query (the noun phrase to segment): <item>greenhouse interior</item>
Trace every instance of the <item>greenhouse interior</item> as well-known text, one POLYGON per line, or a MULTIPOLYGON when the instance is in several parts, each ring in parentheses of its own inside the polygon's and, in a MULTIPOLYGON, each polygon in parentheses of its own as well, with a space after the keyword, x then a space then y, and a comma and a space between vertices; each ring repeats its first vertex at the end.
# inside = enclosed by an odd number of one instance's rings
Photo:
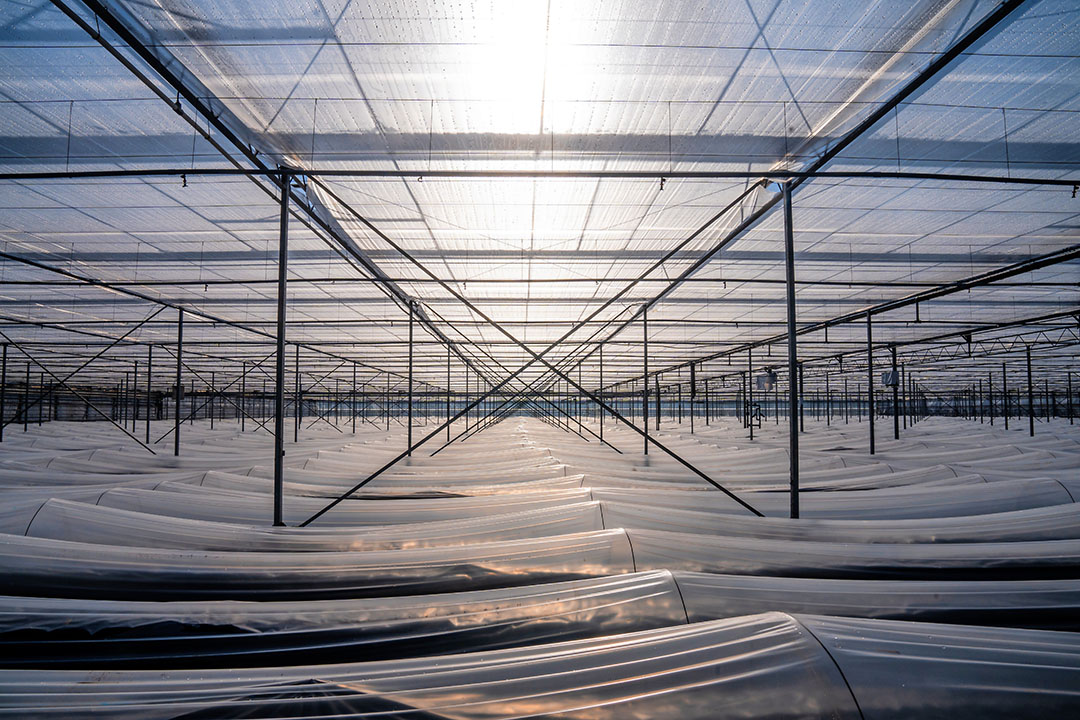
POLYGON ((1079 0, 662 0, 298 0, 2 0, 0 9, 0 718, 364 718, 424 720, 1080 718, 1080 57, 1079 0))

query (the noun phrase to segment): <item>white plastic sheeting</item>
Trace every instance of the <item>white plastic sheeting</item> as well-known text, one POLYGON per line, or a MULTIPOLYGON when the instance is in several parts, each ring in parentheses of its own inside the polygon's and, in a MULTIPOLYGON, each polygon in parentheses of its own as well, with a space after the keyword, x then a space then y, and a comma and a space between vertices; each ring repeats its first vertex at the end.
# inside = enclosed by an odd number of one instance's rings
MULTIPOLYGON (((166 457, 143 472, 128 449, 104 456, 70 439, 10 446, 0 568, 11 590, 0 602, 0 715, 76 718, 105 706, 116 717, 326 716, 513 717, 528 712, 572 717, 739 716, 841 716, 867 699, 884 713, 954 712, 971 688, 1009 673, 1020 680, 999 702, 1015 714, 1074 707, 1070 687, 1080 651, 1073 647, 1080 592, 1080 513, 1067 480, 1038 479, 1050 453, 1070 453, 1071 432, 1059 427, 1059 443, 1016 441, 1006 456, 1030 459, 1024 478, 988 478, 959 467, 970 455, 916 427, 885 461, 858 457, 839 442, 808 443, 822 487, 802 495, 807 507, 824 518, 752 517, 671 463, 574 442, 553 428, 525 421, 501 425, 433 457, 417 455, 386 484, 372 484, 309 527, 269 527, 270 490, 248 436, 192 429, 208 446, 188 445, 189 469, 176 469, 166 457), (911 692, 893 678, 932 671, 944 687, 955 664, 958 699, 950 706, 934 692, 911 692), (851 641, 843 633, 856 634, 879 659, 874 678, 849 669, 851 641), (935 633, 963 640, 921 656, 902 648, 935 633), (819 633, 815 617, 850 618, 852 624, 819 633), (926 458, 921 468, 894 459, 916 455, 926 458), (96 472, 107 459, 115 472, 96 472), (216 463, 230 471, 197 469, 216 463)), ((326 432, 294 454, 284 502, 293 524, 357 481, 370 460, 368 443, 326 432)), ((783 451, 761 450, 749 465, 714 431, 668 439, 690 458, 723 464, 741 496, 778 516, 785 500, 771 466, 784 462, 783 451)))
POLYGON ((969 713, 973 703, 995 718, 1028 713, 1031 699, 1065 717, 1077 708, 1078 639, 1074 634, 922 625, 913 633, 910 624, 770 613, 598 639, 466 655, 304 668, 273 667, 242 671, 0 671, 0 690, 7 698, 6 714, 32 713, 40 717, 85 717, 105 706, 113 718, 154 718, 255 716, 325 717, 330 715, 477 718, 512 718, 532 715, 574 717, 718 717, 774 718, 780 716, 831 718, 897 717, 898 713, 969 713), (951 676, 954 665, 963 678, 952 694, 941 678, 951 676), (984 654, 1001 652, 1002 661, 987 667, 984 654), (995 679, 999 688, 984 695, 982 685, 995 679), (874 661, 858 665, 866 653, 874 661))
POLYGON ((426 656, 566 640, 753 614, 763 606, 785 611, 970 624, 1076 629, 1080 581, 880 581, 761 577, 654 571, 558 583, 432 595, 364 599, 242 602, 230 601, 162 602, 0 597, 0 665, 9 667, 126 668, 234 667, 286 663, 326 664, 348 657, 354 660, 426 656))

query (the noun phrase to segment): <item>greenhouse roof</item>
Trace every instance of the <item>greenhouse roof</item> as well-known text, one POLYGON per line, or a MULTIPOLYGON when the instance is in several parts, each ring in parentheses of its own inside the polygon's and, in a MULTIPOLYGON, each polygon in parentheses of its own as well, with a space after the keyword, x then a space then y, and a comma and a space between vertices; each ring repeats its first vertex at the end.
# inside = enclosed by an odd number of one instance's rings
MULTIPOLYGON (((864 352, 869 314, 878 347, 897 344, 913 363, 967 358, 946 349, 962 343, 996 364, 1033 342, 1064 348, 1076 343, 1080 284, 1080 95, 1080 5, 1070 0, 862 2, 527 0, 454 3, 214 0, 28 0, 0 5, 0 274, 3 339, 73 367, 108 347, 94 367, 104 377, 145 356, 145 346, 175 343, 177 307, 186 313, 185 342, 201 368, 236 375, 236 362, 266 359, 276 333, 281 167, 291 173, 287 338, 314 368, 403 376, 408 360, 409 302, 415 302, 417 379, 434 387, 447 386, 447 352, 497 383, 551 345, 545 360, 586 375, 597 386, 600 342, 605 346, 604 386, 639 378, 646 306, 651 372, 700 367, 719 377, 784 355, 786 312, 782 180, 791 186, 800 359, 807 363, 864 352)), ((516 381, 553 383, 551 368, 535 360, 516 381)))

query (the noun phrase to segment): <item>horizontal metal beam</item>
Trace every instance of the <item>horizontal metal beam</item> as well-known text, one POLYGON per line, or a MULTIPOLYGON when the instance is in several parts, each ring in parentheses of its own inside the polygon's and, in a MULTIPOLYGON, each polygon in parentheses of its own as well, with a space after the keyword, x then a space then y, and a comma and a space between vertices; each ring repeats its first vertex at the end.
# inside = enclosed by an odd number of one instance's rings
MULTIPOLYGON (((1055 186, 1070 188, 1080 183, 1080 178, 1074 179, 1055 177, 1029 177, 987 174, 903 171, 785 170, 741 171, 673 171, 551 170, 431 170, 315 168, 301 171, 307 177, 368 179, 375 178, 430 180, 447 179, 541 179, 678 180, 730 180, 761 179, 789 180, 832 179, 925 180, 987 184, 1055 186)), ((264 176, 271 172, 266 169, 226 168, 141 168, 64 171, 0 172, 0 180, 27 182, 37 180, 66 179, 88 179, 156 177, 205 177, 264 176)))
MULTIPOLYGON (((392 283, 421 285, 443 283, 460 283, 478 285, 503 284, 556 284, 562 285, 634 282, 635 278, 627 276, 609 277, 531 278, 527 280, 504 278, 484 278, 466 279, 447 277, 434 279, 399 277, 376 278, 341 276, 318 278, 289 278, 289 285, 298 285, 327 283, 338 285, 351 283, 362 284, 392 283)), ((276 279, 250 279, 246 280, 220 279, 136 281, 107 281, 107 287, 158 287, 255 286, 276 284, 276 279)), ((928 281, 797 280, 795 286, 848 287, 874 288, 879 287, 933 288, 942 286, 942 282, 928 281)), ((783 278, 739 277, 689 277, 682 283, 786 285, 783 278)), ((0 280, 0 286, 76 287, 85 284, 77 281, 43 280, 23 280, 7 278, 0 280)), ((1035 282, 995 283, 995 287, 1080 287, 1080 281, 1033 281, 1035 282)), ((667 283, 666 278, 640 280, 640 284, 667 283)), ((963 256, 963 262, 969 262, 968 256, 963 256)))

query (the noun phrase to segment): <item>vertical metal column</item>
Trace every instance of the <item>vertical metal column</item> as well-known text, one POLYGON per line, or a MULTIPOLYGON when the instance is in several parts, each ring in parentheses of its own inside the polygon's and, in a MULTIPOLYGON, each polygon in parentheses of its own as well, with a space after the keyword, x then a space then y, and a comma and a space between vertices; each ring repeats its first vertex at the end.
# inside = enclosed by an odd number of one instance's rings
POLYGON ((894 377, 894 383, 892 387, 893 405, 893 419, 894 439, 898 440, 900 436, 899 388, 899 373, 897 363, 897 356, 895 344, 890 347, 892 364, 892 370, 894 377))
POLYGON ((709 379, 704 379, 704 400, 705 422, 707 427, 710 423, 710 411, 711 413, 710 404, 709 379))
POLYGON ((3 432, 6 421, 6 391, 8 348, 8 343, 3 343, 2 348, 2 360, 0 360, 0 442, 3 442, 3 432))
POLYGON ((691 362, 690 369, 690 377, 689 400, 690 404, 689 415, 691 430, 691 434, 694 434, 695 417, 696 407, 695 409, 696 391, 696 365, 691 362))
POLYGON ((292 178, 290 174, 283 172, 279 175, 281 197, 280 205, 276 339, 275 397, 274 402, 275 421, 274 448, 273 526, 284 526, 283 515, 283 446, 285 427, 284 417, 286 368, 285 363, 285 337, 286 331, 287 291, 288 230, 290 189, 292 178))
POLYGON ((643 307, 642 319, 643 323, 643 376, 642 399, 642 412, 644 436, 643 435, 644 447, 644 454, 648 456, 649 446, 648 419, 648 402, 649 398, 648 381, 648 331, 647 318, 648 304, 643 307))
POLYGON ((902 421, 903 429, 907 429, 908 425, 910 410, 906 371, 904 364, 900 364, 900 377, 899 379, 902 390, 901 404, 903 407, 902 421))
POLYGON ((832 411, 830 385, 830 378, 828 370, 826 368, 825 375, 825 407, 826 425, 831 426, 831 415, 832 411))
POLYGON ((802 381, 802 371, 797 359, 796 306, 793 229, 791 191, 789 182, 783 182, 782 187, 783 191, 785 234, 785 262, 786 310, 789 392, 789 474, 790 496, 790 518, 799 518, 799 418, 796 417, 795 408, 798 403, 802 381), (798 376, 799 386, 795 385, 798 376))
MULTIPOLYGON (((582 415, 583 399, 581 394, 575 395, 576 412, 579 434, 583 432, 582 415)), ((578 385, 582 387, 582 364, 578 364, 578 385)))
POLYGON ((1009 428, 1009 411, 1010 413, 1007 379, 1006 365, 1003 361, 1002 366, 1003 379, 1002 388, 1002 402, 1004 426, 1007 431, 1009 428))
MULTIPOLYGON (((604 385, 603 380, 603 345, 602 342, 599 346, 599 384, 598 395, 602 398, 603 389, 604 385)), ((598 406, 599 426, 599 437, 602 442, 603 440, 604 424, 604 410, 598 406)))
POLYGON ((451 441, 451 427, 450 418, 452 417, 451 406, 451 349, 449 343, 447 346, 447 390, 446 397, 447 419, 447 425, 446 429, 447 433, 447 441, 451 441))
POLYGON ((294 443, 298 442, 298 433, 302 420, 302 394, 300 364, 300 347, 299 344, 295 346, 294 361, 294 431, 294 443))
POLYGON ((682 389, 682 383, 677 381, 676 386, 677 401, 676 399, 677 421, 680 426, 683 421, 683 412, 682 389))
POLYGON ((1032 376, 1031 349, 1027 345, 1026 352, 1027 386, 1029 424, 1029 432, 1030 436, 1034 437, 1034 424, 1035 420, 1034 405, 1034 392, 1032 376))
MULTIPOLYGON (((1052 399, 1049 391, 1048 380, 1044 379, 1044 407, 1046 414, 1046 419, 1049 424, 1051 419, 1052 409, 1052 399)), ((43 374, 42 376, 42 383, 43 381, 43 374)))
POLYGON ((239 414, 241 427, 241 431, 244 432, 246 424, 246 414, 247 406, 246 385, 247 365, 246 361, 242 361, 242 371, 240 397, 240 410, 239 414))
POLYGON ((918 419, 918 402, 915 384, 915 379, 913 375, 907 375, 905 380, 906 404, 909 424, 913 427, 918 419))
POLYGON ((28 431, 30 408, 30 383, 31 375, 30 373, 31 363, 27 362, 26 364, 24 390, 23 405, 23 428, 24 432, 28 431))
POLYGON ((740 371, 740 386, 739 393, 741 401, 741 406, 740 411, 741 421, 745 429, 748 424, 748 418, 747 387, 747 379, 745 371, 740 371))
POLYGON ((356 434, 356 419, 357 401, 356 378, 356 364, 352 362, 352 383, 350 397, 350 408, 352 416, 352 434, 356 434))
POLYGON ((747 388, 747 411, 749 434, 750 441, 754 441, 754 421, 753 398, 753 389, 754 381, 752 367, 752 349, 747 349, 748 364, 747 375, 748 379, 747 388))
POLYGON ((981 425, 984 420, 985 403, 984 402, 983 387, 981 377, 978 381, 978 401, 979 419, 981 425))
POLYGON ((176 363, 174 393, 174 403, 175 407, 174 420, 174 456, 178 456, 180 451, 181 415, 182 375, 183 330, 184 312, 181 307, 178 311, 176 363))
POLYGON ((131 393, 133 404, 132 429, 133 433, 137 431, 137 424, 139 407, 138 386, 138 362, 136 359, 133 363, 133 377, 131 389, 131 393))
MULTIPOLYGON (((1070 426, 1072 423, 1072 372, 1066 372, 1068 379, 1066 402, 1066 412, 1068 412, 1070 426)), ((3 402, 2 395, 0 395, 0 418, 3 418, 3 402)), ((4 344, 4 350, 9 349, 4 344)), ((3 435, 0 435, 0 440, 3 440, 3 435)), ((4 391, 0 391, 1 394, 4 391)))
POLYGON ((210 392, 210 396, 208 400, 208 404, 210 420, 210 429, 213 430, 215 417, 214 408, 214 398, 216 391, 216 371, 211 371, 210 392))
POLYGON ((846 377, 844 379, 843 401, 844 419, 845 425, 849 423, 849 400, 848 381, 846 377))
POLYGON ((414 312, 415 302, 409 301, 409 331, 408 336, 409 340, 408 351, 408 377, 407 400, 407 456, 411 456, 412 452, 413 408, 413 379, 414 341, 414 312))
POLYGON ((804 375, 802 362, 797 362, 797 372, 798 386, 797 405, 799 432, 805 432, 805 424, 804 401, 805 394, 804 389, 804 375))
POLYGON ((867 369, 868 387, 867 401, 869 428, 869 454, 875 454, 874 400, 873 367, 872 322, 872 316, 868 311, 866 320, 867 336, 867 359, 868 365, 867 369))
POLYGON ((990 425, 993 426, 994 422, 994 401, 992 379, 992 373, 988 372, 987 383, 988 413, 988 420, 990 425))
POLYGON ((150 444, 152 404, 152 396, 153 344, 148 346, 146 390, 146 414, 145 429, 146 445, 150 444))
POLYGON ((662 407, 661 402, 661 395, 660 378, 659 373, 654 376, 655 402, 655 428, 658 432, 660 428, 662 407))

